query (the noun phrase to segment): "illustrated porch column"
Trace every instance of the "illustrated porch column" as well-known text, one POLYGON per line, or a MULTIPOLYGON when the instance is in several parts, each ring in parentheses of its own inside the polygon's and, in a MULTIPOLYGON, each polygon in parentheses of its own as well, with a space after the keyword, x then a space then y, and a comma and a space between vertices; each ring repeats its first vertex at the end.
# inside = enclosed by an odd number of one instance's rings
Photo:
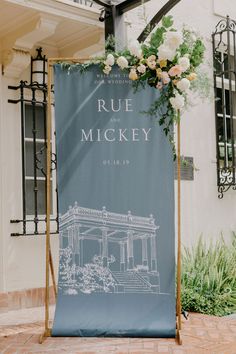
POLYGON ((154 233, 151 237, 151 270, 153 271, 157 271, 157 257, 156 240, 156 236, 154 233))
POLYGON ((123 242, 120 242, 120 271, 124 272, 125 270, 125 242, 121 241, 123 242))
POLYGON ((107 267, 108 265, 108 244, 107 233, 108 229, 106 227, 102 227, 102 253, 103 267, 107 267))
POLYGON ((75 256, 75 261, 76 265, 80 265, 80 224, 76 224, 74 227, 74 240, 75 256))
POLYGON ((148 267, 148 256, 147 241, 147 235, 144 236, 146 237, 143 237, 141 241, 142 241, 142 265, 146 267, 147 265, 148 267))
POLYGON ((128 231, 127 232, 128 239, 127 241, 127 245, 128 261, 128 269, 133 269, 134 267, 134 263, 133 246, 133 232, 134 231, 130 230, 128 231))
POLYGON ((60 249, 66 248, 68 245, 68 231, 67 229, 63 229, 63 231, 61 228, 60 233, 60 239, 59 237, 60 246, 59 244, 60 249))
POLYGON ((79 241, 80 255, 80 267, 83 267, 84 264, 82 263, 84 262, 83 257, 83 246, 84 242, 82 241, 84 241, 84 237, 80 237, 79 241))
POLYGON ((73 243, 72 230, 71 226, 68 226, 67 229, 68 244, 68 248, 69 246, 72 250, 73 246, 73 243))
POLYGON ((100 239, 98 240, 99 248, 99 256, 101 260, 102 258, 102 239, 100 239))
POLYGON ((75 230, 74 226, 69 226, 68 229, 68 244, 71 249, 72 253, 72 279, 75 280, 75 266, 76 268, 75 259, 75 240, 74 233, 75 235, 75 230))

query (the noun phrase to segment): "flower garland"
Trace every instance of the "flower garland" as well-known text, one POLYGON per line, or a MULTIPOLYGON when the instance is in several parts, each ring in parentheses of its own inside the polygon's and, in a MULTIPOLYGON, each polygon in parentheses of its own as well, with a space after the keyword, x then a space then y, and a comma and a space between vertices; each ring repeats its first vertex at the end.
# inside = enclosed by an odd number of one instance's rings
POLYGON ((160 117, 159 124, 162 125, 165 133, 173 143, 172 126, 179 116, 179 112, 186 106, 189 92, 196 89, 193 83, 198 77, 196 70, 203 61, 205 47, 200 37, 196 36, 194 32, 184 28, 181 32, 173 28, 173 20, 172 16, 163 17, 161 26, 152 33, 148 43, 139 43, 137 40, 130 43, 127 49, 117 52, 107 49, 105 56, 93 59, 91 62, 84 64, 79 64, 81 70, 85 70, 91 65, 95 63, 100 65, 104 74, 108 75, 112 71, 112 67, 116 64, 129 75, 129 79, 133 81, 133 85, 136 91, 147 84, 159 90, 160 94, 157 100, 153 102, 147 114, 160 117))
POLYGON ((196 69, 202 63, 205 49, 205 47, 201 39, 192 31, 185 29, 181 32, 173 28, 173 20, 172 16, 162 18, 162 24, 151 36, 149 43, 140 43, 136 41, 131 42, 127 50, 118 53, 114 52, 109 52, 101 64, 103 72, 106 74, 110 73, 114 64, 118 65, 120 69, 128 71, 130 80, 134 81, 134 87, 144 86, 145 82, 160 91, 160 97, 154 102, 147 113, 155 117, 159 113, 160 118, 159 121, 160 125, 164 125, 164 130, 166 135, 170 134, 172 125, 178 116, 177 112, 181 110, 186 106, 189 91, 193 88, 192 82, 197 79, 196 69))

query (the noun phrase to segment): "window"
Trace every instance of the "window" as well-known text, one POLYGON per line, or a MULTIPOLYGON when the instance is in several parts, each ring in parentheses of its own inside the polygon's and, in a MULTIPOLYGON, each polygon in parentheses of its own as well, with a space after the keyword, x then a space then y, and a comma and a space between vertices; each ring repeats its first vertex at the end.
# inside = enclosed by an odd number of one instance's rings
POLYGON ((26 215, 36 215, 40 214, 42 215, 46 214, 45 203, 45 176, 46 158, 45 151, 46 153, 45 144, 45 127, 44 108, 38 105, 34 107, 35 112, 33 112, 33 107, 29 104, 25 104, 25 135, 24 139, 25 149, 25 174, 26 196, 26 215))
MULTIPOLYGON (((21 137, 22 149, 21 153, 22 167, 22 219, 11 220, 12 223, 20 223, 22 227, 21 232, 12 234, 13 236, 26 235, 33 235, 45 234, 46 224, 46 137, 47 92, 46 77, 46 58, 42 56, 42 49, 39 47, 37 58, 32 58, 31 67, 31 82, 29 85, 26 81, 21 81, 19 86, 8 88, 21 91, 19 100, 9 100, 10 103, 20 103, 21 107, 21 137), (40 74, 43 80, 40 83, 40 74)), ((55 173, 56 163, 54 131, 54 124, 52 124, 52 138, 51 142, 52 160, 51 189, 51 225, 52 233, 58 233, 57 197, 56 184, 56 175, 55 173)))
POLYGON ((224 193, 232 187, 236 191, 236 105, 236 59, 235 55, 236 51, 236 23, 227 17, 226 20, 222 20, 219 22, 213 35, 213 48, 214 70, 215 101, 216 121, 216 139, 217 161, 217 179, 219 198, 223 198, 224 193))

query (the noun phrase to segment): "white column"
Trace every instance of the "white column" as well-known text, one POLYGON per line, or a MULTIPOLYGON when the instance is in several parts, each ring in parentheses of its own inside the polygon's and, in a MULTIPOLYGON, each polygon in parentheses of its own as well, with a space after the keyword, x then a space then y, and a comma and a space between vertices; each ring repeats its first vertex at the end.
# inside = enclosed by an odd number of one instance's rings
POLYGON ((108 266, 108 244, 107 233, 108 229, 106 227, 102 227, 102 252, 103 266, 106 267, 108 266))
POLYGON ((75 257, 75 262, 78 266, 80 263, 80 225, 78 224, 77 223, 74 227, 74 234, 73 236, 74 238, 73 243, 74 241, 75 257))
POLYGON ((120 271, 124 271, 125 269, 125 242, 121 241, 123 242, 120 242, 120 271))
POLYGON ((149 236, 145 235, 142 239, 141 242, 142 240, 142 262, 143 266, 147 266, 148 264, 148 256, 147 241, 147 237, 149 236))
POLYGON ((67 243, 67 230, 60 230, 59 237, 59 248, 62 249, 67 247, 68 246, 67 243))
POLYGON ((134 231, 130 230, 128 231, 127 232, 128 239, 127 241, 127 245, 128 261, 128 269, 133 269, 134 267, 134 263, 133 246, 133 232, 134 231))
POLYGON ((83 265, 83 242, 84 238, 82 237, 81 236, 79 241, 80 245, 80 264, 79 262, 81 268, 82 266, 83 268, 84 263, 83 265))
POLYGON ((156 236, 154 233, 151 237, 151 270, 153 271, 157 271, 157 257, 156 240, 156 236))
POLYGON ((73 246, 73 240, 72 231, 72 227, 70 226, 67 227, 68 235, 68 245, 72 250, 73 246))
MULTIPOLYGON (((75 267, 76 266, 75 261, 75 229, 74 225, 73 225, 69 227, 69 242, 72 252, 72 267, 75 267)), ((74 271, 72 275, 72 279, 75 280, 75 268, 74 271)))
POLYGON ((102 240, 100 239, 98 240, 99 246, 99 257, 102 258, 102 240))

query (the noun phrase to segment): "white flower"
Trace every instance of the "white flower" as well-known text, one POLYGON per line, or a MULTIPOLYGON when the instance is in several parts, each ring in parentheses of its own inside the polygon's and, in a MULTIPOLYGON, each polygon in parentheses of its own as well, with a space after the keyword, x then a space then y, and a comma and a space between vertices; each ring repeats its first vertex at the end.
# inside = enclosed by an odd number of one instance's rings
POLYGON ((151 70, 154 70, 156 67, 156 56, 154 55, 150 55, 146 60, 146 62, 148 66, 151 70))
POLYGON ((174 50, 176 50, 183 42, 183 36, 181 32, 177 31, 176 32, 172 31, 168 31, 165 35, 165 39, 164 41, 165 45, 169 47, 174 50))
POLYGON ((137 74, 136 69, 132 68, 130 71, 129 75, 129 79, 133 80, 134 81, 138 79, 138 75, 137 74))
POLYGON ((117 65, 122 69, 127 68, 129 64, 128 65, 128 60, 123 56, 119 56, 121 57, 118 57, 117 61, 117 65))
POLYGON ((164 44, 162 44, 158 49, 158 61, 167 60, 172 61, 174 59, 176 52, 176 50, 169 47, 164 44))
POLYGON ((140 43, 139 44, 138 40, 133 40, 129 45, 128 50, 129 48, 129 50, 132 55, 137 57, 140 58, 142 57, 142 51, 140 43))
POLYGON ((186 78, 181 79, 179 82, 178 80, 177 87, 178 89, 183 92, 187 91, 190 87, 190 81, 186 78))
POLYGON ((137 68, 137 71, 142 74, 146 72, 146 66, 144 64, 140 64, 137 68))
POLYGON ((106 60, 104 62, 105 65, 108 66, 113 66, 115 62, 115 59, 113 55, 112 54, 108 54, 106 60))
POLYGON ((112 69, 111 66, 107 65, 106 65, 103 70, 103 71, 107 76, 109 74, 112 69))
POLYGON ((176 92, 175 96, 170 98, 170 102, 172 106, 175 110, 179 110, 183 108, 185 103, 185 100, 183 96, 177 93, 176 92))
POLYGON ((182 71, 184 72, 189 69, 190 65, 190 61, 189 58, 184 56, 185 57, 180 57, 178 60, 178 64, 182 67, 182 71))

